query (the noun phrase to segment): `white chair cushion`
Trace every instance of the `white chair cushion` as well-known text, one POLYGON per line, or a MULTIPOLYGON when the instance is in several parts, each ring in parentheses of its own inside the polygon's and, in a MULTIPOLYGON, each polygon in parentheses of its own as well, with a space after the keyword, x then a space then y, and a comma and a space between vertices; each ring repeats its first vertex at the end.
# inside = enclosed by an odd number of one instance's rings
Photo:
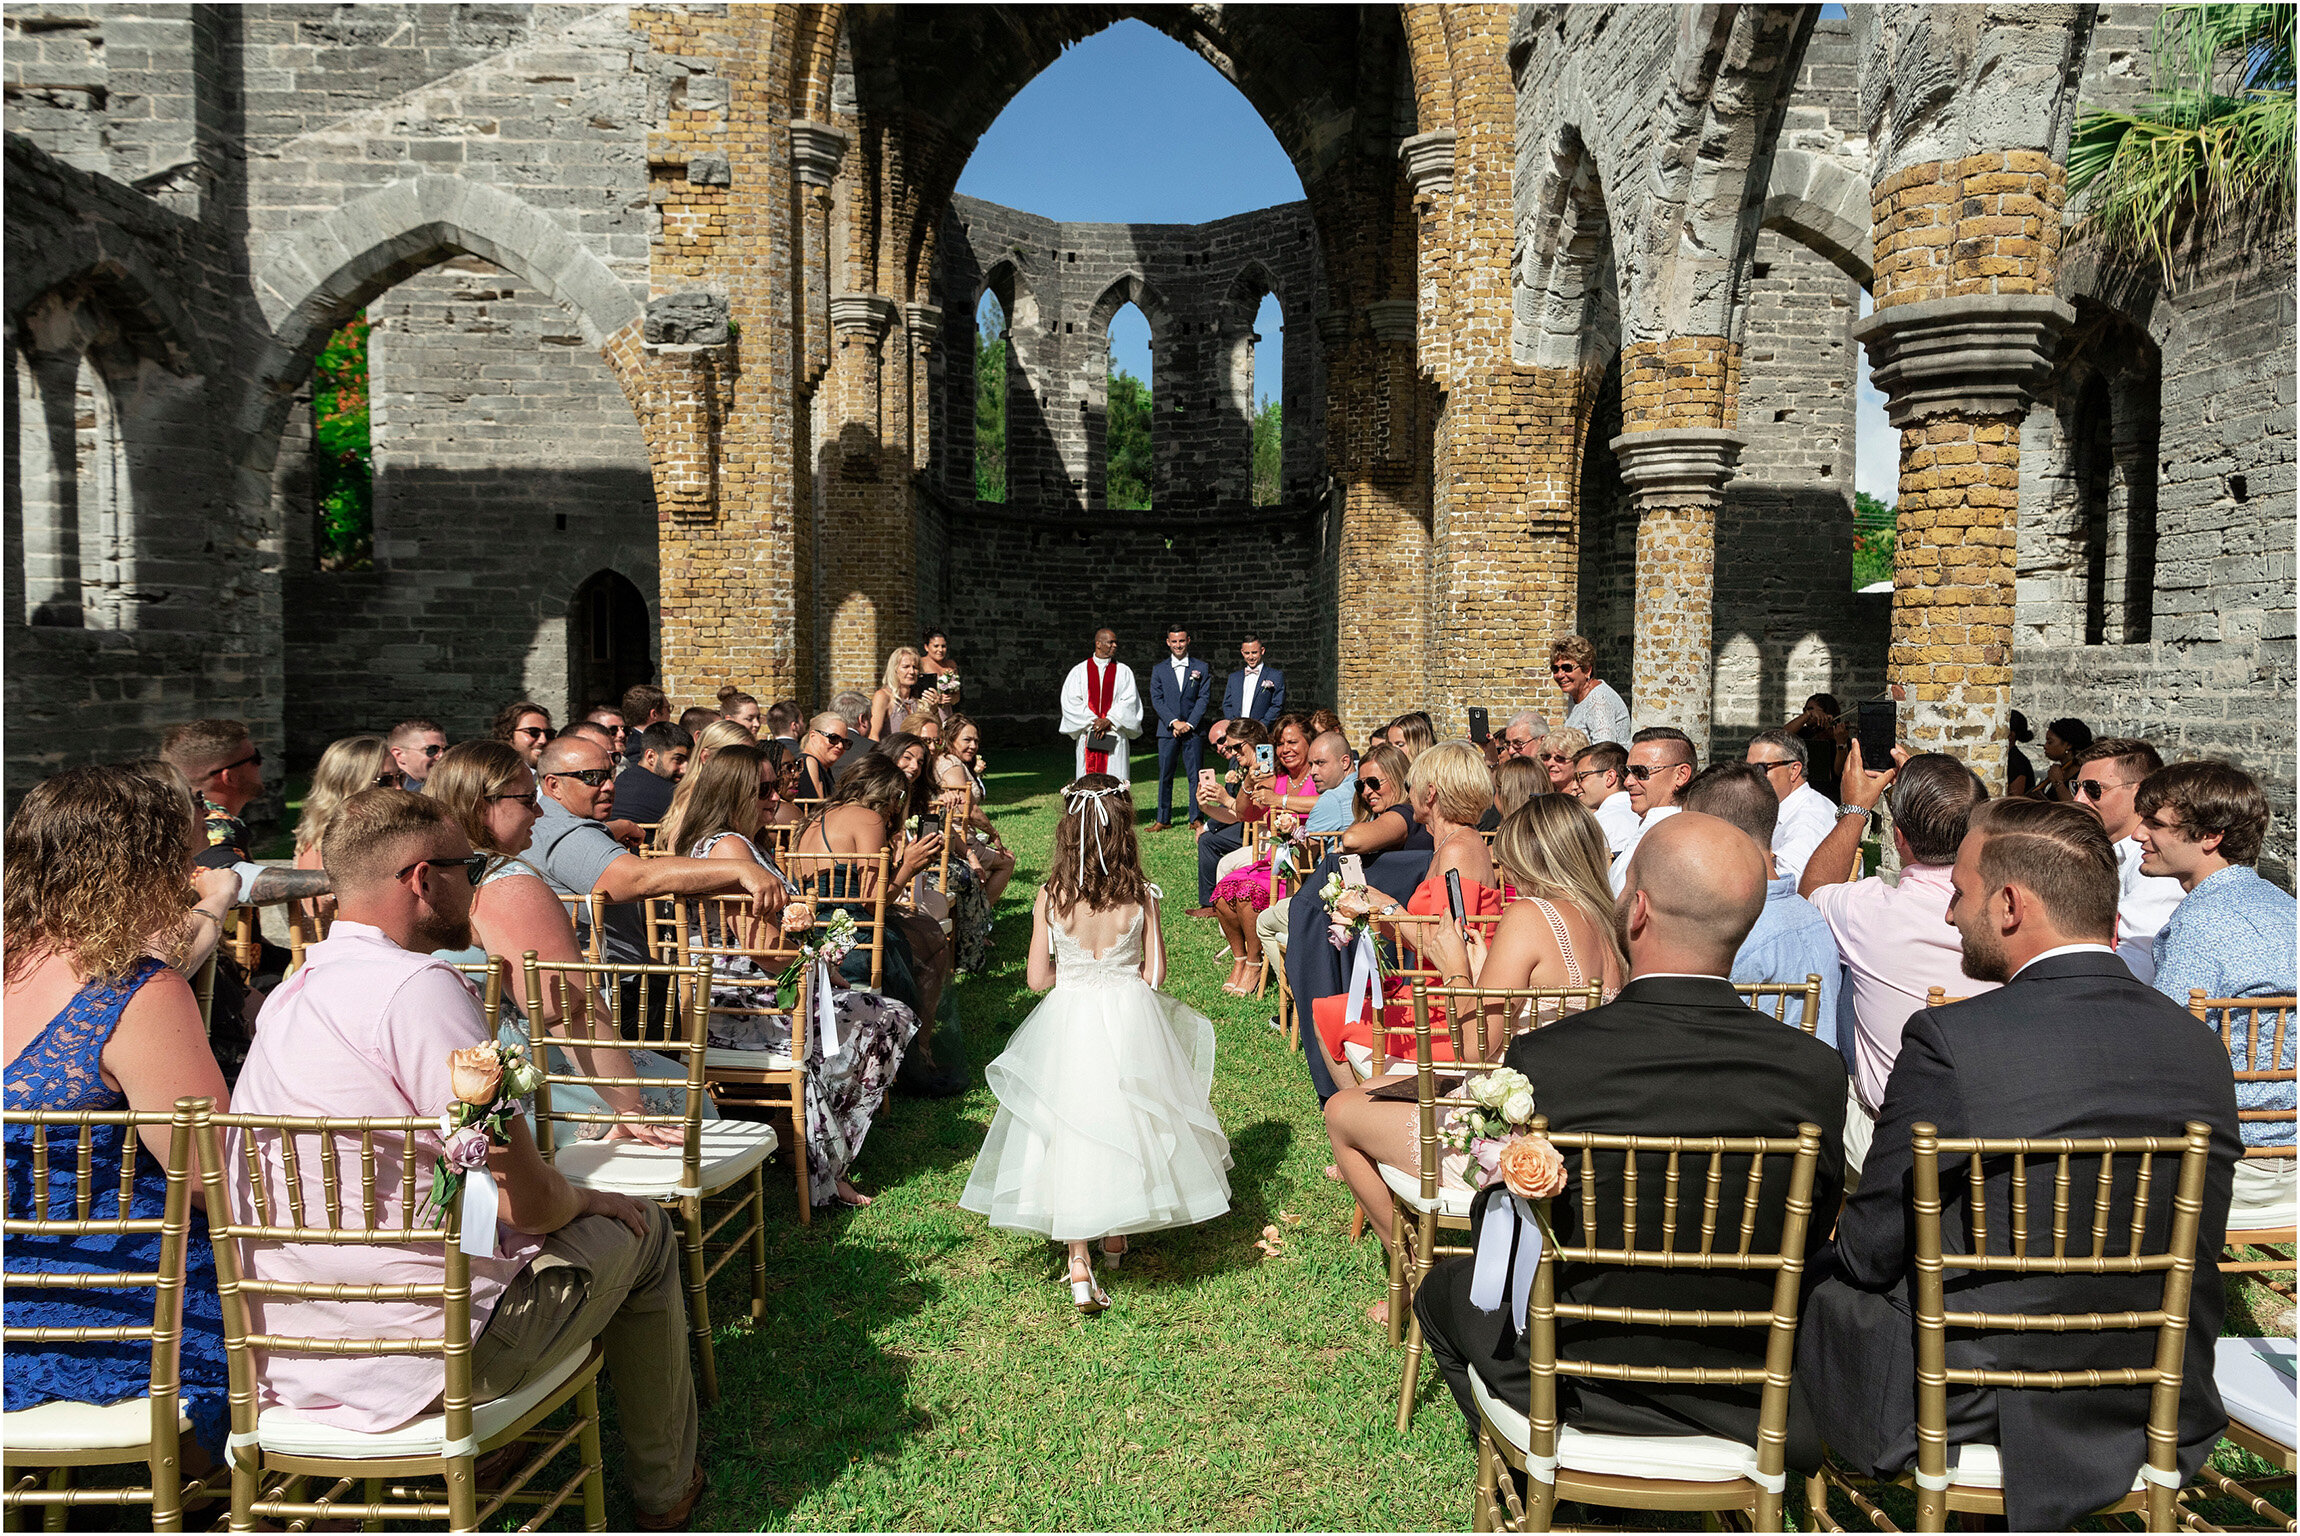
POLYGON ((2295 1341, 2290 1338, 2253 1338, 2229 1337, 2216 1340, 2215 1381, 2229 1419, 2281 1446, 2293 1446, 2296 1414, 2295 1341))
MULTIPOLYGON (((679 1146, 658 1147, 628 1140, 585 1140, 558 1149, 553 1163, 569 1182, 581 1187, 615 1191, 640 1199, 675 1198, 681 1181, 682 1155, 679 1146)), ((746 1176, 777 1149, 778 1139, 772 1127, 760 1122, 719 1120, 701 1126, 701 1191, 708 1194, 746 1176)))
POLYGON ((721 1048, 708 1048, 705 1054, 706 1068, 784 1072, 792 1069, 792 1059, 785 1053, 721 1048))
MULTIPOLYGON (((1719 1482, 1755 1476, 1758 1467, 1755 1448, 1719 1437, 1700 1435, 1643 1437, 1587 1433, 1567 1424, 1559 1434, 1558 1451, 1561 1468, 1585 1473, 1669 1481, 1719 1482)), ((1469 1374, 1475 1400, 1492 1429, 1523 1456, 1529 1453, 1530 1427, 1527 1416, 1495 1397, 1474 1369, 1469 1374)))
POLYGON ((1350 1040, 1343 1045, 1346 1064, 1355 1072, 1362 1083, 1373 1076, 1372 1052, 1370 1046, 1350 1040))
MULTIPOLYGON (((1973 1443, 1949 1447, 1953 1457, 1949 1471, 1951 1486, 1966 1488, 2001 1490, 2003 1482, 2001 1456, 1998 1448, 1992 1444, 1973 1443)), ((2131 1488, 2132 1492, 2140 1492, 2146 1487, 2143 1477, 2136 1471, 2131 1488)))
POLYGON ((1470 1215, 1473 1192, 1441 1182, 1435 1204, 1422 1199, 1420 1175, 1385 1164, 1377 1164, 1384 1183, 1408 1209, 1418 1212, 1435 1209, 1439 1215, 1467 1219, 1470 1215))
MULTIPOLYGON (((129 1450, 145 1447, 152 1433, 151 1399, 141 1397, 106 1406, 57 1400, 0 1416, 0 1440, 11 1452, 129 1450)), ((188 1434, 190 1425, 188 1418, 180 1418, 180 1429, 188 1434)))
MULTIPOLYGON (((428 1414, 389 1431, 362 1432, 306 1419, 289 1408, 275 1407, 259 1412, 257 1434, 262 1449, 278 1454, 349 1459, 370 1459, 440 1455, 445 1441, 445 1414, 428 1414)), ((473 1405, 471 1434, 482 1445, 507 1429, 551 1395, 581 1368, 591 1352, 588 1341, 513 1394, 473 1405)))

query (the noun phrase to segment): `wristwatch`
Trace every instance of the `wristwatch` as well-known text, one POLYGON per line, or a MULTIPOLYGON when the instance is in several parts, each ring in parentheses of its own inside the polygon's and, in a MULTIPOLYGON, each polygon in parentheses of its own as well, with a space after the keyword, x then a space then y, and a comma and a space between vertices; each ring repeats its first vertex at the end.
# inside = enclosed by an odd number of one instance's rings
POLYGON ((1871 809, 1848 803, 1841 803, 1836 808, 1835 814, 1840 819, 1849 815, 1859 815, 1865 819, 1872 814, 1871 809))

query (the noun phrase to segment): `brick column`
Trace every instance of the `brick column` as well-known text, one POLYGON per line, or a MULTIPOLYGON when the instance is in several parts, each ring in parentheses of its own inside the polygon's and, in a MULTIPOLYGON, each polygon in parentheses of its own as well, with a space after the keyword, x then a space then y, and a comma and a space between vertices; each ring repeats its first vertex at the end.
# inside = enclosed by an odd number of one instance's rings
POLYGON ((830 219, 833 203, 832 189, 849 140, 846 133, 832 125, 799 119, 789 125, 793 171, 802 188, 803 351, 800 382, 802 390, 811 392, 829 366, 830 243, 830 219))
POLYGON ((1950 752, 1965 760, 1995 792, 2003 787, 2015 605, 2020 426, 2074 312, 2051 294, 2060 239, 2063 169, 2042 151, 2010 150, 1905 166, 1877 182, 1873 200, 1877 310, 1855 327, 1901 439, 1889 679, 1905 689, 1899 732, 1911 749, 1950 752))
POLYGON ((1421 389, 1414 357, 1412 301, 1379 301, 1358 311, 1328 311, 1318 316, 1318 329, 1327 349, 1329 388, 1328 453, 1343 494, 1338 542, 1336 708, 1353 740, 1426 698, 1431 642, 1429 615, 1429 477, 1418 459, 1421 389))
POLYGON ((830 611, 827 692, 877 686, 887 650, 915 639, 915 550, 909 511, 905 442, 887 442, 884 351, 898 309, 893 300, 873 294, 844 294, 828 301, 835 341, 829 386, 820 393, 829 405, 838 450, 824 479, 823 599, 830 611))

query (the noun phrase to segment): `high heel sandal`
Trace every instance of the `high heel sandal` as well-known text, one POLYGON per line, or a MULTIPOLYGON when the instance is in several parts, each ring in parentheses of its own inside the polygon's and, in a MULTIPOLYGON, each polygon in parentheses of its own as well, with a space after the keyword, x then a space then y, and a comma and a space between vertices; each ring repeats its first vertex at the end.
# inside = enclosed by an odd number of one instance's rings
POLYGON ((1104 1267, 1114 1270, 1120 1267, 1120 1260, 1129 1250, 1127 1238, 1122 1233, 1104 1237, 1098 1249, 1098 1255, 1104 1267), (1114 1249, 1108 1245, 1114 1241, 1120 1246, 1114 1249))
POLYGON ((1080 1260, 1070 1260, 1069 1283, 1074 1304, 1082 1315, 1093 1315, 1108 1308, 1111 1304, 1110 1299, 1093 1278, 1092 1263, 1087 1261, 1088 1276, 1084 1279, 1078 1278, 1076 1273, 1080 1260))

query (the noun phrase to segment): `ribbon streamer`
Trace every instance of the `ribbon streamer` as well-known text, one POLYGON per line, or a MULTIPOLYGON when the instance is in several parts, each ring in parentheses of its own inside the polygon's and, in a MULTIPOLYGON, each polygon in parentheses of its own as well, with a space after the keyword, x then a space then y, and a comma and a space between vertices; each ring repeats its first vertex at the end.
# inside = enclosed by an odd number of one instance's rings
POLYGON ((819 953, 815 958, 813 980, 814 1002, 818 1031, 825 1059, 837 1056, 842 1048, 836 1022, 836 1012, 832 995, 831 968, 827 958, 819 953))
POLYGON ((459 1247, 466 1255, 479 1258, 496 1257, 496 1231, 498 1216, 498 1192, 488 1169, 483 1166, 465 1173, 461 1194, 461 1224, 459 1247))
POLYGON ((1379 958, 1369 926, 1358 934, 1356 948, 1353 955, 1345 1022, 1353 1025, 1362 1016, 1366 1005, 1374 1000, 1378 988, 1379 958))
MULTIPOLYGON (((1079 815, 1081 802, 1091 802, 1097 813, 1093 839, 1096 857, 1104 873, 1109 872, 1101 833, 1109 821, 1109 810, 1103 798, 1117 790, 1113 787, 1090 791, 1080 790, 1066 791, 1066 810, 1079 815)), ((1079 879, 1082 886, 1085 879, 1086 837, 1082 835, 1079 842, 1079 879)))
POLYGON ((1493 1311, 1501 1305, 1505 1288, 1509 1294, 1511 1323, 1522 1328, 1534 1275, 1539 1265, 1543 1243, 1541 1229, 1528 1202, 1504 1190, 1502 1198, 1509 1200, 1511 1219, 1503 1219, 1490 1202, 1477 1240, 1470 1300, 1480 1310, 1493 1311))

